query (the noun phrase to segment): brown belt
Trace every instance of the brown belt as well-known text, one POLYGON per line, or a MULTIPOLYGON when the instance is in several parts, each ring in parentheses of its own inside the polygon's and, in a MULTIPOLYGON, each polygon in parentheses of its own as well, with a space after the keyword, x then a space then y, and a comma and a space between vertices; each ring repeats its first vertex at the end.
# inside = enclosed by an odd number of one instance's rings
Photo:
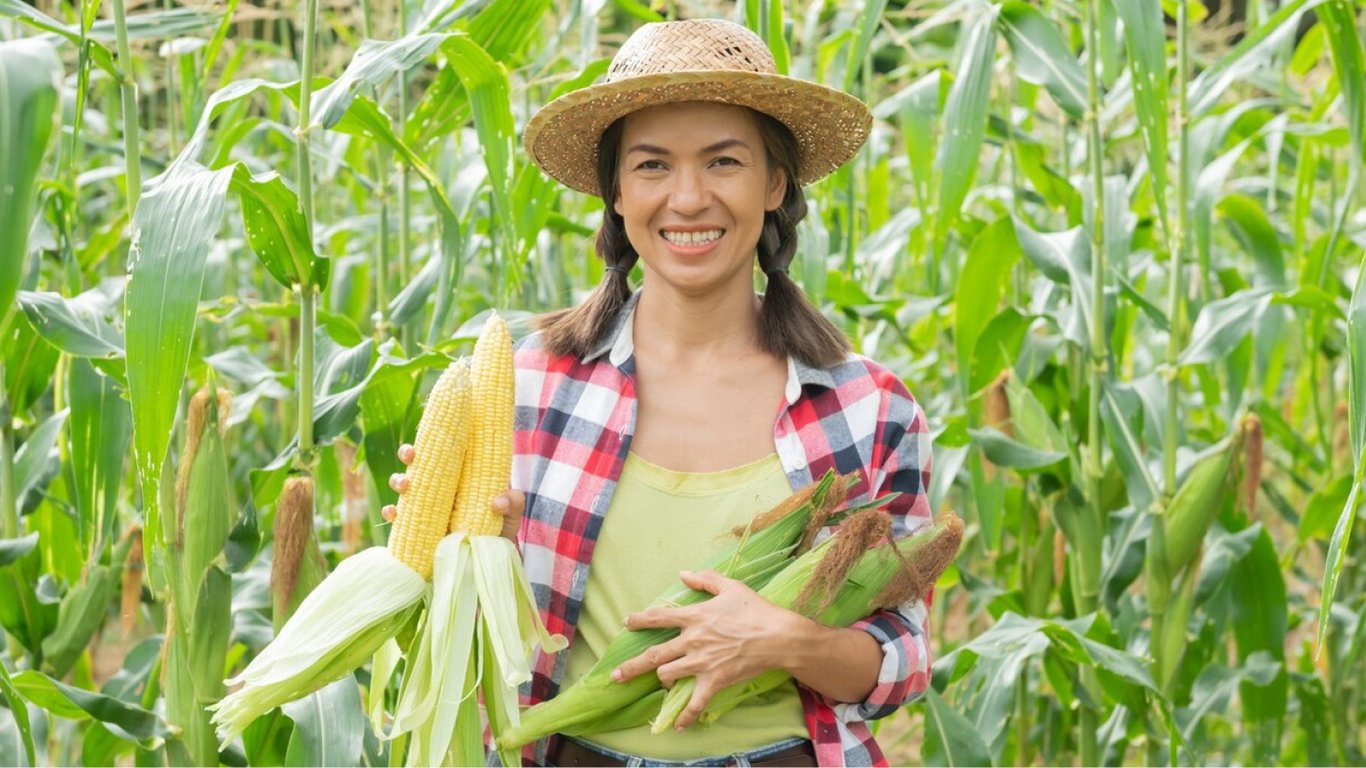
MULTIPOLYGON (((547 756, 547 765, 568 768, 580 766, 627 766, 625 762, 592 749, 578 742, 563 738, 558 738, 547 756)), ((818 766, 812 744, 809 740, 782 751, 750 762, 751 766, 790 766, 811 767, 818 766)))

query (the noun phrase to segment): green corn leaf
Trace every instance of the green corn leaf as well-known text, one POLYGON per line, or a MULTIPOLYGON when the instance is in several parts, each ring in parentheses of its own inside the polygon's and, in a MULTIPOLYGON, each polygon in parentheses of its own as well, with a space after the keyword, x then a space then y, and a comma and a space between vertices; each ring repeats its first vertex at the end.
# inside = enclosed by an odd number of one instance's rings
POLYGON ((0 567, 11 565, 32 551, 37 546, 39 539, 39 533, 35 531, 22 537, 10 539, 0 539, 0 567))
POLYGON ((1347 325, 1349 367, 1348 372, 1348 403, 1349 431, 1355 469, 1350 493, 1334 528, 1326 560, 1319 615, 1317 653, 1321 653, 1326 636, 1329 617, 1348 547, 1362 489, 1366 486, 1366 258, 1364 258, 1349 305, 1347 325))
POLYGON ((115 535, 115 510, 122 481, 124 464, 132 434, 131 412, 122 392, 108 376, 101 375, 87 360, 72 359, 68 379, 71 408, 68 433, 70 459, 74 477, 75 502, 86 547, 93 547, 94 541, 109 542, 115 535))
POLYGON ((123 278, 115 278, 74 298, 66 298, 55 292, 18 291, 17 301, 35 331, 53 346, 68 354, 80 357, 114 360, 124 357, 124 337, 114 320, 123 291, 123 278))
POLYGON ((1165 42, 1165 24, 1160 0, 1113 0, 1113 6, 1124 24, 1124 35, 1133 89, 1134 104, 1146 150, 1154 197, 1162 221, 1167 222, 1167 153, 1168 82, 1165 42))
POLYGON ((1358 170, 1366 161, 1366 58, 1363 54, 1362 41, 1358 33, 1356 7, 1350 0, 1328 0, 1317 11, 1321 24, 1326 30, 1345 115, 1352 140, 1351 147, 1358 170))
POLYGON ((864 63, 868 56, 873 39, 880 26, 887 4, 887 0, 865 0, 857 16, 859 23, 858 34, 853 43, 849 48, 845 66, 843 91, 854 92, 855 81, 862 72, 864 63))
POLYGON ((286 288, 312 283, 322 289, 326 287, 327 261, 317 257, 310 233, 296 194, 277 173, 270 172, 255 177, 239 164, 233 174, 230 189, 239 195, 244 229, 248 243, 276 281, 286 288))
POLYGON ((932 687, 925 691, 925 732, 924 765, 929 766, 943 766, 953 768, 961 766, 985 766, 994 764, 988 749, 975 725, 945 702, 932 687))
POLYGON ((32 732, 27 703, 12 682, 9 672, 4 664, 0 662, 0 693, 4 696, 6 705, 16 725, 27 759, 27 766, 37 766, 35 745, 32 732))
POLYGON ((1016 441, 992 428, 968 429, 973 439, 982 449, 983 453, 992 463, 1002 467, 1008 467, 1024 472, 1049 468, 1068 458, 1067 451, 1052 450, 1028 445, 1016 441))
POLYGON ((13 301, 28 254, 28 237, 32 222, 37 174, 57 130, 60 83, 63 71, 61 62, 50 43, 35 38, 0 42, 0 131, 0 308, 7 312, 13 301))
POLYGON ((1271 302, 1272 296, 1264 290, 1245 290, 1225 298, 1213 301, 1203 307, 1192 326, 1190 342, 1179 358, 1179 365, 1190 365, 1223 360, 1239 345, 1251 330, 1256 320, 1271 302))
POLYGON ((14 456, 14 499, 22 514, 35 508, 39 501, 38 497, 56 473, 59 465, 57 444, 61 429, 70 411, 65 409, 49 417, 36 427, 14 456))
POLYGON ((72 588, 63 599, 59 611, 56 631, 42 640, 43 660, 57 677, 64 677, 88 645, 105 617, 107 607, 120 583, 122 569, 101 565, 90 569, 87 581, 72 588))
POLYGON ((995 63, 997 5, 986 5, 965 24, 960 65, 956 69, 956 78, 950 90, 943 115, 943 134, 936 160, 940 175, 938 213, 934 232, 937 249, 942 250, 947 240, 949 231, 958 218, 962 204, 975 177, 985 132, 992 71, 995 63))
POLYGON ((1014 55, 1017 75, 1024 81, 1045 87, 1060 107, 1078 121, 1083 117, 1086 106, 1086 75, 1056 25, 1035 6, 1020 0, 1008 0, 1001 5, 999 19, 1000 27, 1014 55))
MULTIPOLYGON (((1191 117, 1197 118, 1209 112, 1234 83, 1264 64, 1268 59, 1282 49, 1282 45, 1295 31, 1304 13, 1323 4, 1326 0, 1293 0, 1283 5, 1270 19, 1247 34, 1236 45, 1199 74, 1187 87, 1191 117)), ((1117 0, 1121 5, 1128 0, 1117 0)))
POLYGON ((286 766, 353 766, 358 764, 365 721, 359 688, 353 675, 346 675, 310 695, 301 699, 283 705, 282 710, 294 723, 294 729, 289 741, 285 762, 286 766))
POLYGON ((125 311, 129 393, 132 406, 136 468, 142 481, 146 510, 146 530, 150 541, 162 541, 160 498, 161 475, 186 370, 209 245, 216 239, 233 171, 199 172, 177 165, 158 178, 148 181, 135 213, 125 311))
POLYGON ((1254 287, 1276 290, 1283 290, 1289 287, 1285 269, 1285 258, 1278 235, 1266 212, 1258 202, 1246 195, 1234 193, 1223 197, 1218 203, 1215 209, 1216 214, 1223 219, 1236 239, 1252 259, 1255 266, 1254 287))
POLYGON ((966 396, 971 394, 969 376, 971 359, 978 340, 992 317, 996 315, 1013 268, 1020 256, 1020 249, 1015 236, 1013 223, 1009 217, 1001 217, 981 231, 970 246, 955 292, 954 320, 955 340, 960 382, 966 396))
POLYGON ((116 736, 150 747, 157 740, 171 736, 170 728, 157 715, 142 708, 105 695, 78 688, 58 681, 45 674, 31 670, 18 673, 11 680, 21 696, 55 716, 78 720, 93 718, 105 724, 116 736))
MULTIPOLYGON (((1288 677, 1284 667, 1287 625, 1287 587, 1275 545, 1266 530, 1262 529, 1254 540, 1249 554, 1234 564, 1230 572, 1229 586, 1235 595, 1257 595, 1257 600, 1238 599, 1232 600, 1232 624, 1239 662, 1244 664, 1253 653, 1266 653, 1283 666, 1269 685, 1259 686, 1244 682, 1240 687, 1244 720, 1251 726, 1267 724, 1278 731, 1280 722, 1287 712, 1288 677)), ((1259 760, 1274 760, 1279 748, 1269 754, 1259 753, 1259 760)))

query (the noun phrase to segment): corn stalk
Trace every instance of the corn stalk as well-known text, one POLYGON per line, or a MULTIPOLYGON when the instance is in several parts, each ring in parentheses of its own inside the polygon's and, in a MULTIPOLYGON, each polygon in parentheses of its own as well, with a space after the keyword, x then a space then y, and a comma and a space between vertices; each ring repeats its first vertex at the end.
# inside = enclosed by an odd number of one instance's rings
POLYGON ((141 191, 141 167, 138 102, 136 84, 133 73, 134 64, 129 45, 124 0, 112 0, 117 44, 118 58, 122 68, 123 78, 119 84, 123 109, 123 132, 125 163, 127 214, 131 223, 141 191))
MULTIPOLYGON (((306 0, 304 14, 304 39, 301 51, 301 73, 297 141, 297 182, 300 204, 310 235, 314 228, 314 202, 311 180, 311 102, 317 15, 317 0, 306 0)), ((314 384, 313 377, 317 287, 313 275, 308 275, 300 289, 300 334, 299 375, 296 384, 299 406, 299 461, 304 469, 310 468, 314 461, 313 426, 314 384)))
MULTIPOLYGON (((1100 399, 1108 375, 1104 292, 1107 269, 1104 236, 1104 216, 1105 198, 1102 159, 1103 146, 1100 124, 1101 94, 1098 69, 1101 65, 1098 28, 1099 0, 1087 0, 1085 11, 1088 105, 1086 115, 1089 168, 1092 186, 1091 254, 1092 304, 1091 311, 1087 458, 1083 461, 1089 505, 1079 509, 1079 546, 1073 550, 1076 591, 1076 608, 1079 616, 1097 611, 1100 576, 1100 551, 1104 534, 1104 511, 1101 493, 1103 462, 1100 399)), ((1099 711, 1083 703, 1079 715, 1080 764, 1095 765, 1100 763, 1098 745, 1099 711)), ((1094 668, 1083 668, 1083 685, 1092 690, 1097 690, 1094 668)))

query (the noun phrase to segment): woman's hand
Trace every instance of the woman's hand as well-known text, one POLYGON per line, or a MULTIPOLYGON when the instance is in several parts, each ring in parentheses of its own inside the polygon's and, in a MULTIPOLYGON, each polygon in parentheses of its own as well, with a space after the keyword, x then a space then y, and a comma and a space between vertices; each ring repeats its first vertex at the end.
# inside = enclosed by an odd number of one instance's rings
POLYGON ((619 666, 611 675, 618 683, 655 669, 666 688, 676 681, 690 676, 696 678, 696 688, 689 704, 676 720, 677 729, 682 730, 694 722, 715 694, 729 685, 747 680, 771 669, 785 667, 788 642, 799 636, 802 623, 812 623, 800 615, 773 605, 740 581, 725 577, 713 571, 697 572, 683 571, 679 578, 690 588, 711 593, 716 597, 702 603, 684 607, 654 607, 626 616, 625 625, 630 630, 677 627, 683 630, 678 637, 654 647, 619 666))
MULTIPOLYGON (((492 500, 491 505, 494 511, 503 516, 503 527, 501 533, 503 537, 515 542, 519 531, 525 504, 525 497, 521 491, 509 489, 492 500)), ((395 473, 389 477, 389 487, 401 495, 407 491, 409 482, 405 473, 395 473)), ((415 454, 414 445, 405 443, 400 446, 396 455, 404 465, 411 465, 415 454)), ((385 505, 380 512, 387 522, 393 521, 397 513, 396 505, 385 505)))

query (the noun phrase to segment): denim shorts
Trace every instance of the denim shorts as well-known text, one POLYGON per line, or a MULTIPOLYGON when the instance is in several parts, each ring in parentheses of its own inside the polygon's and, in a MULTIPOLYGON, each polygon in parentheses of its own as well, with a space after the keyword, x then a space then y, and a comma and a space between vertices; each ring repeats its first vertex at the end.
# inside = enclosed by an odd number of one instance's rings
POLYGON ((795 737, 747 751, 696 759, 684 762, 660 760, 619 752, 597 744, 567 737, 563 737, 593 751, 620 761, 633 768, 687 768, 713 766, 737 766, 741 768, 749 768, 750 764, 798 746, 809 740, 803 738, 795 737))

